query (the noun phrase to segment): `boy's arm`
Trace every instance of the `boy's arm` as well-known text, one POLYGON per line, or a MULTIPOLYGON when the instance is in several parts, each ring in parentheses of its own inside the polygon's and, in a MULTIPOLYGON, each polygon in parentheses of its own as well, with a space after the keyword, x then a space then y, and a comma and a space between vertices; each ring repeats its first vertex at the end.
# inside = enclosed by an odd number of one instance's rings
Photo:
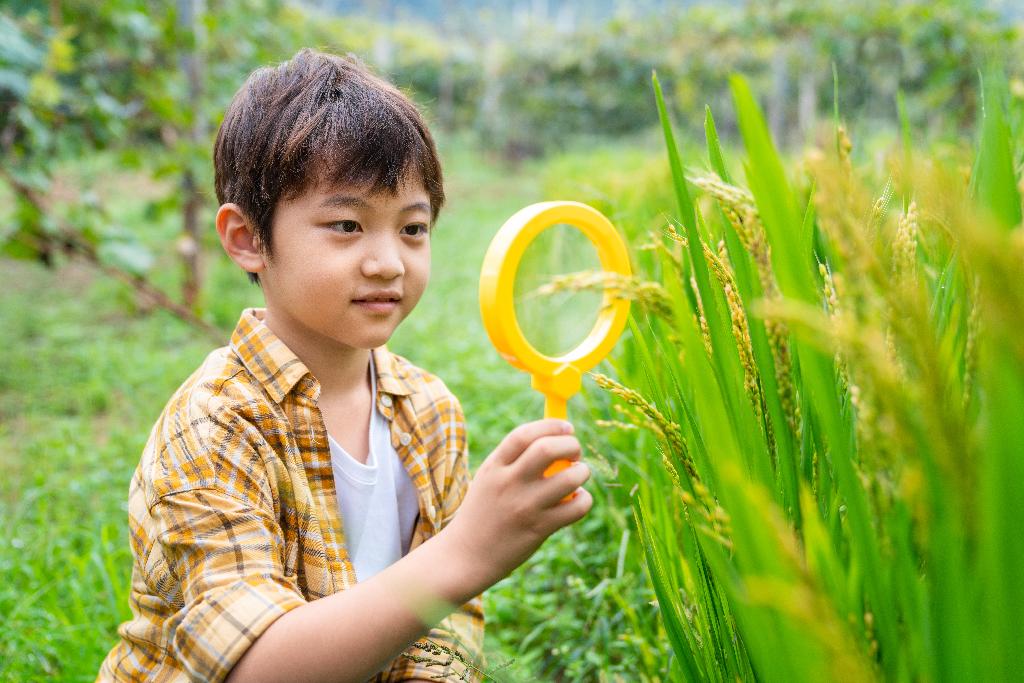
MULTIPOLYGON (((265 632, 239 663, 228 680, 274 680, 282 676, 297 680, 363 681, 391 664, 384 678, 389 681, 437 681, 440 673, 446 681, 479 681, 479 676, 458 677, 466 667, 444 650, 457 651, 462 658, 472 661, 478 657, 483 645, 482 591, 489 585, 477 568, 478 558, 468 558, 462 547, 451 544, 446 533, 430 538, 382 572, 339 593, 309 603, 283 616, 265 632), (316 651, 319 656, 310 658, 308 653, 316 651), (338 634, 348 634, 341 643, 338 634)), ((466 494, 470 481, 466 433, 462 408, 455 399, 446 436, 446 456, 449 462, 440 513, 442 530, 451 521, 466 494)))
MULTIPOLYGON (((439 537, 432 538, 401 560, 402 570, 388 568, 389 577, 374 577, 333 596, 310 603, 290 617, 286 614, 259 642, 260 654, 243 656, 231 679, 248 680, 254 670, 266 675, 275 669, 303 679, 323 675, 336 681, 343 672, 346 680, 362 681, 391 662, 386 677, 387 681, 440 680, 479 681, 480 677, 471 667, 469 676, 461 678, 467 668, 460 658, 481 667, 484 621, 482 601, 483 585, 473 580, 473 571, 456 551, 447 547, 439 537), (316 670, 308 669, 308 653, 321 647, 340 655, 338 645, 323 634, 352 633, 344 648, 351 653, 340 670, 327 665, 316 670), (432 615, 423 615, 421 608, 394 599, 402 594, 443 596, 450 603, 432 615), (284 645, 295 641, 297 635, 304 647, 298 650, 284 645), (430 625, 447 613, 448 617, 431 629, 430 625), (279 635, 281 649, 273 647, 279 635), (434 581, 419 580, 436 574, 434 581), (298 653, 300 661, 287 661, 298 653), (378 634, 392 634, 391 640, 378 634)), ((468 448, 462 411, 456 400, 446 447, 449 464, 441 510, 441 528, 447 527, 465 497, 469 484, 468 448)), ((320 656, 325 664, 332 658, 320 656)))
POLYGON ((387 666, 395 656, 449 612, 487 586, 485 577, 464 575, 459 558, 469 554, 445 549, 445 538, 433 537, 371 580, 322 599, 306 602, 298 587, 294 570, 287 569, 285 545, 262 457, 254 443, 258 435, 252 425, 229 408, 217 406, 193 413, 187 424, 175 423, 153 467, 146 544, 158 547, 150 556, 160 561, 146 562, 146 579, 165 603, 181 605, 166 626, 171 630, 169 653, 192 680, 221 681, 230 675, 239 680, 300 680, 363 681, 387 666), (447 607, 425 604, 425 594, 447 607))
POLYGON ((581 519, 594 501, 582 485, 589 477, 589 468, 579 462, 547 478, 542 474, 556 459, 579 460, 581 448, 566 421, 546 419, 517 426, 481 464, 455 516, 444 529, 365 582, 298 607, 281 616, 254 642, 231 674, 237 680, 362 681, 389 662, 433 624, 519 567, 554 531, 581 519), (577 493, 566 503, 567 495, 577 493))
POLYGON ((287 577, 280 557, 284 542, 276 521, 262 509, 214 487, 199 487, 162 495, 150 509, 154 533, 152 540, 161 547, 163 561, 147 567, 147 581, 168 604, 180 598, 182 606, 173 617, 170 654, 193 680, 221 681, 255 639, 280 616, 306 603, 292 577, 287 577))
POLYGON ((561 421, 545 420, 517 426, 482 464, 455 517, 446 528, 367 581, 327 597, 304 603, 284 569, 283 544, 272 506, 263 491, 258 456, 247 457, 237 442, 242 425, 207 419, 192 424, 213 433, 187 450, 188 472, 197 471, 204 482, 182 491, 171 486, 178 473, 169 471, 152 509, 168 566, 153 568, 150 578, 184 604, 173 622, 172 656, 182 663, 192 679, 220 681, 230 672, 230 680, 364 681, 389 663, 433 625, 520 565, 555 530, 578 520, 588 511, 593 499, 580 486, 590 474, 586 466, 572 467, 547 479, 541 473, 556 459, 579 459, 580 446, 561 421), (559 503, 574 489, 582 493, 569 503, 559 503))
POLYGON ((252 645, 231 672, 228 681, 296 680, 311 681, 365 681, 385 666, 413 641, 425 633, 438 618, 482 589, 482 577, 474 576, 472 566, 452 561, 458 556, 443 534, 426 541, 401 559, 366 581, 330 596, 307 603, 280 616, 252 645), (446 566, 446 572, 435 571, 438 566, 446 566))
MULTIPOLYGON (((466 665, 459 657, 479 669, 483 669, 484 622, 483 597, 482 592, 463 604, 427 634, 402 653, 393 663, 387 674, 387 681, 479 681, 482 677, 471 667, 469 675, 465 674, 466 665)), ((451 465, 441 511, 441 529, 445 528, 454 516, 466 495, 470 480, 468 442, 463 411, 458 400, 452 395, 454 417, 451 431, 447 436, 447 452, 451 465)))

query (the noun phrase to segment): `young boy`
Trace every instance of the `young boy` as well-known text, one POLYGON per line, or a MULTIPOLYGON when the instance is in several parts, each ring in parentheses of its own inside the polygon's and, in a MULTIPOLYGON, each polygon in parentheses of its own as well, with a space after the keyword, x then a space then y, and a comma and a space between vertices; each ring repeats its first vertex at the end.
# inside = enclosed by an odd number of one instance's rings
POLYGON ((244 310, 228 346, 216 349, 173 395, 154 427, 130 486, 129 523, 134 562, 130 600, 133 618, 119 627, 120 640, 102 664, 99 680, 380 681, 479 680, 479 673, 459 660, 479 663, 483 637, 482 593, 528 558, 552 532, 585 516, 593 501, 582 485, 590 476, 568 422, 549 419, 520 425, 483 461, 470 487, 464 416, 459 402, 440 379, 387 350, 385 343, 417 303, 429 280, 431 231, 444 200, 441 170, 433 139, 412 102, 354 60, 303 49, 285 64, 253 72, 227 109, 215 146, 218 235, 228 256, 262 286, 266 308, 244 310), (575 465, 546 479, 542 473, 553 460, 565 458, 575 465))

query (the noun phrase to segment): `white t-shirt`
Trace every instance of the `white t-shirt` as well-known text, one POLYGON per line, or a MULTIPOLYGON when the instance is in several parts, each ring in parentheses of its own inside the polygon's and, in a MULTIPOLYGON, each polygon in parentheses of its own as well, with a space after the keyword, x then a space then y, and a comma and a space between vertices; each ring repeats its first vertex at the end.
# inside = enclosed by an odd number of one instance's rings
POLYGON ((391 441, 389 421, 376 409, 376 370, 371 352, 370 369, 373 400, 369 426, 369 455, 365 464, 358 462, 329 435, 329 443, 338 503, 344 527, 347 550, 354 567, 358 581, 364 581, 395 562, 408 552, 419 508, 416 489, 391 441))

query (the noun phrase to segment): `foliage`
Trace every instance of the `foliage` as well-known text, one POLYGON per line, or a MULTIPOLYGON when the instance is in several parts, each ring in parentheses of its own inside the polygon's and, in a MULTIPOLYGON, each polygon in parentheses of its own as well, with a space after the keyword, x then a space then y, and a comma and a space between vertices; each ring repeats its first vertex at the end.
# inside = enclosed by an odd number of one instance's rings
MULTIPOLYGON (((496 30, 485 36, 327 17, 286 2, 211 3, 197 35, 178 27, 171 2, 55 2, 57 17, 17 1, 0 12, 0 245, 3 255, 51 262, 60 278, 0 260, 13 285, 0 298, 0 337, 11 351, 0 364, 0 519, 10 532, 0 543, 0 678, 90 678, 125 612, 128 575, 122 504, 130 472, 163 399, 208 350, 179 320, 147 311, 123 284, 87 277, 61 259, 62 250, 86 243, 102 265, 172 291, 183 173, 210 187, 210 141, 224 107, 248 71, 310 44, 365 57, 422 101, 437 121, 514 156, 591 144, 516 173, 482 164, 475 150, 447 149, 452 207, 441 219, 432 288, 397 336, 394 349, 444 377, 466 406, 476 463, 514 424, 541 414, 538 398, 492 351, 475 316, 452 334, 451 322, 476 309, 473 282, 489 231, 537 194, 530 174, 546 178, 546 199, 578 198, 604 210, 636 246, 636 313, 621 356, 586 381, 586 409, 572 415, 594 469, 595 508, 585 521, 552 537, 530 561, 488 594, 488 641, 505 680, 884 678, 907 679, 1008 678, 1020 627, 1022 547, 1009 526, 1021 515, 1020 429, 1012 414, 1024 396, 1021 348, 1013 327, 1024 300, 1020 287, 1020 72, 986 79, 985 119, 978 121, 976 72, 989 58, 1019 68, 1020 34, 967 2, 753 3, 731 10, 692 9, 648 23, 622 19, 574 34, 496 30), (657 68, 669 109, 686 111, 677 164, 649 156, 639 136, 629 152, 603 139, 657 128, 647 77, 657 68), (815 117, 832 108, 831 63, 841 76, 841 110, 856 124, 852 157, 846 129, 792 161, 777 152, 819 132, 815 117), (865 153, 894 118, 900 101, 905 144, 881 164, 865 153), (188 107, 181 59, 196 49, 204 58, 204 87, 198 106, 188 107), (921 143, 979 126, 979 154, 921 143), (197 145, 186 133, 199 119, 208 137, 197 145), (707 101, 721 121, 689 115, 707 101), (731 149, 738 130, 747 152, 731 149), (752 92, 766 93, 764 116, 752 92), (689 143, 703 131, 706 150, 689 143)), ((257 295, 223 258, 210 264, 202 317, 224 331, 257 295)))
MULTIPOLYGON (((616 136, 654 126, 658 119, 648 104, 647 75, 654 69, 661 75, 667 99, 696 122, 686 133, 700 133, 698 114, 705 104, 728 113, 728 74, 743 72, 767 103, 771 131, 787 147, 800 147, 817 132, 817 122, 832 107, 831 70, 834 63, 843 77, 843 107, 852 120, 870 130, 891 126, 897 93, 905 93, 910 121, 932 137, 959 132, 975 123, 976 73, 991 60, 1016 66, 1023 51, 1019 31, 973 1, 839 3, 828 0, 746 4, 703 3, 642 18, 625 17, 567 32, 539 23, 509 29, 507 42, 487 46, 496 65, 485 77, 498 81, 487 86, 501 94, 490 118, 479 122, 486 141, 515 153, 536 153, 560 148, 580 135, 616 136)), ((720 122, 723 133, 732 136, 735 122, 731 117, 720 122)))
MULTIPOLYGON (((709 111, 706 122, 708 165, 704 170, 671 163, 677 206, 667 227, 648 245, 658 258, 642 267, 672 304, 671 311, 635 316, 616 380, 596 374, 597 383, 619 399, 622 426, 642 426, 657 437, 656 457, 647 458, 632 507, 666 632, 682 677, 688 680, 1009 680, 1014 674, 1012 650, 1022 635, 1015 615, 1024 596, 1018 584, 1024 546, 1011 529, 1022 497, 1019 455, 1024 435, 1013 412, 1024 394, 1024 355, 1014 323, 1023 293, 1017 273, 1023 256, 1018 136, 1022 112, 999 77, 989 76, 974 168, 968 184, 958 166, 907 151, 893 155, 885 184, 851 163, 849 137, 841 125, 829 151, 812 150, 796 173, 783 164, 746 82, 737 77, 731 83, 745 149, 743 185, 727 169, 709 111)), ((671 127, 665 126, 669 156, 676 154, 671 127)), ((633 438, 623 433, 620 449, 633 448, 633 438)))
MULTIPOLYGON (((801 144, 816 132, 818 115, 832 105, 828 74, 835 63, 844 77, 844 110, 864 126, 885 126, 901 92, 907 125, 933 136, 974 123, 975 74, 987 59, 1018 65, 1023 43, 1017 30, 969 1, 837 4, 823 0, 719 7, 704 4, 640 18, 625 16, 573 30, 529 23, 495 26, 485 13, 471 26, 384 25, 358 16, 326 15, 307 6, 279 0, 210 3, 192 26, 181 21, 181 2, 130 0, 100 3, 76 0, 51 4, 45 13, 34 3, 14 3, 0 15, 0 151, 4 160, 0 181, 13 196, 0 237, 0 255, 51 262, 64 251, 83 256, 127 280, 148 284, 154 260, 141 226, 118 225, 105 209, 103 177, 70 186, 53 175, 55 161, 115 150, 124 165, 165 188, 150 198, 148 216, 182 215, 186 235, 156 247, 180 251, 187 269, 199 268, 187 256, 198 249, 192 231, 212 216, 211 193, 196 196, 192 188, 210 188, 212 137, 228 100, 251 69, 285 59, 305 44, 357 54, 414 95, 445 130, 472 130, 483 144, 513 159, 565 148, 575 140, 635 134, 657 123, 648 101, 646 74, 659 70, 668 100, 688 113, 705 103, 724 111, 727 74, 742 71, 767 98, 770 130, 788 144, 801 144), (199 64, 199 78, 191 85, 184 67, 191 59, 199 64)), ((201 315, 207 302, 195 303, 186 281, 185 305, 201 315)), ((720 121, 726 137, 735 130, 735 120, 720 121)), ((167 298, 150 286, 149 299, 167 298)))

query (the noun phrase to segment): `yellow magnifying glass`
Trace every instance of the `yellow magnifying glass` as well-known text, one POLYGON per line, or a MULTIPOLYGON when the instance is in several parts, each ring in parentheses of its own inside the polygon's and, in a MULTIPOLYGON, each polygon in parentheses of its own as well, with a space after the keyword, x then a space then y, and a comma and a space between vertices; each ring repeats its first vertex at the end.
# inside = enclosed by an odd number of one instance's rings
MULTIPOLYGON (((627 249, 617 230, 602 213, 583 203, 567 201, 534 203, 518 211, 505 222, 493 239, 484 257, 479 290, 482 319, 491 341, 503 358, 515 367, 532 375, 531 386, 545 396, 544 417, 567 419, 567 400, 580 390, 583 373, 595 366, 610 352, 625 327, 629 310, 629 300, 613 296, 606 288, 598 317, 589 335, 572 351, 553 358, 539 352, 526 340, 516 318, 513 295, 516 274, 527 246, 544 230, 557 224, 567 224, 582 231, 595 247, 603 269, 629 277, 631 273, 627 249)), ((545 470, 545 477, 556 473, 572 464, 567 460, 557 460, 545 470)))

